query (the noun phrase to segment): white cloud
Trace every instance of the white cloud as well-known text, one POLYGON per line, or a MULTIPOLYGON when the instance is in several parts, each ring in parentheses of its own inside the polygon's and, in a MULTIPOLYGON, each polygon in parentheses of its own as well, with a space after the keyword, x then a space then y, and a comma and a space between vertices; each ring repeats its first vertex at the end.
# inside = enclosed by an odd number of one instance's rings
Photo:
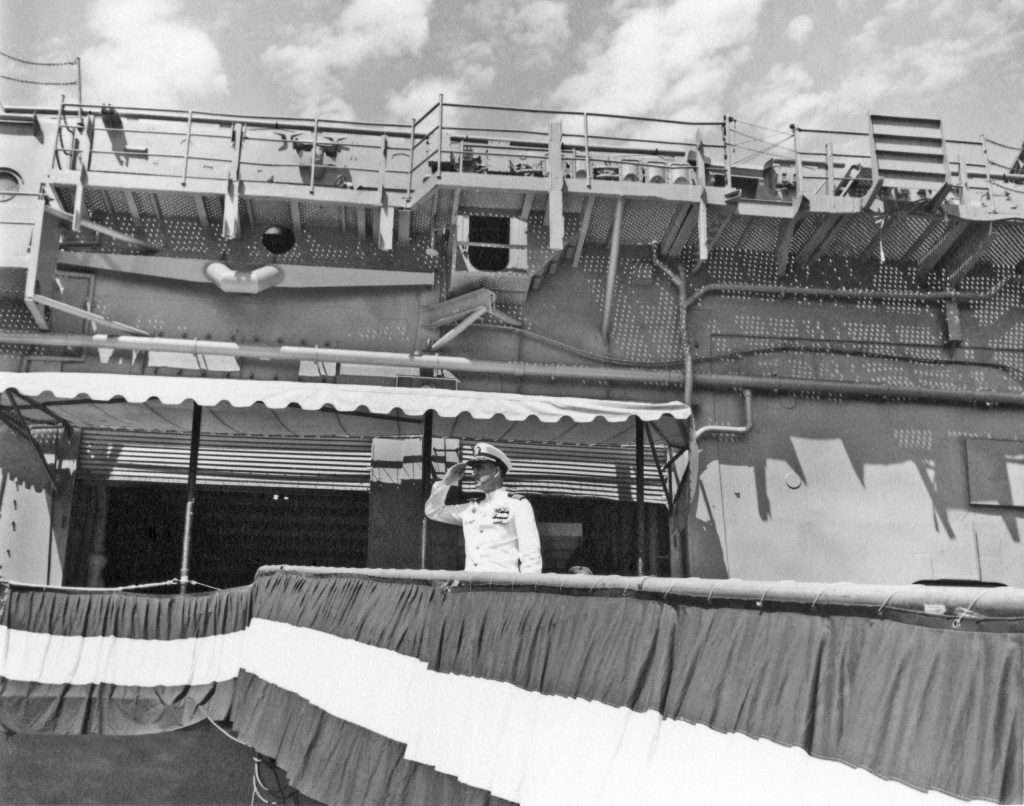
POLYGON ((743 100, 742 118, 779 126, 795 121, 803 126, 835 125, 838 117, 864 121, 868 113, 900 110, 905 114, 940 114, 954 91, 977 80, 986 63, 996 58, 1005 63, 1021 46, 1024 35, 1024 0, 1004 0, 1000 3, 974 4, 967 13, 957 0, 938 0, 926 6, 917 0, 890 0, 878 14, 865 20, 858 31, 847 39, 845 48, 832 52, 829 70, 812 72, 800 64, 775 65, 764 75, 744 86, 738 96, 743 100))
MULTIPOLYGON (((306 115, 323 114, 323 93, 318 87, 343 85, 340 75, 371 60, 418 54, 427 42, 430 33, 429 16, 433 0, 351 0, 337 17, 298 27, 288 32, 290 44, 269 46, 262 55, 263 62, 287 77, 299 95, 300 113, 306 115)), ((332 102, 337 107, 348 108, 348 104, 339 98, 332 102)))
POLYGON ((764 0, 720 0, 714 4, 696 0, 675 0, 666 5, 652 6, 620 1, 613 6, 617 16, 609 28, 586 44, 583 69, 564 80, 553 92, 555 102, 573 108, 672 118, 696 112, 702 116, 720 108, 722 92, 739 65, 749 56, 748 47, 756 32, 757 17, 764 0))
POLYGON ((799 45, 806 41, 814 27, 814 23, 812 19, 809 15, 804 14, 795 17, 790 20, 787 26, 786 33, 788 38, 795 43, 799 45))
POLYGON ((521 62, 527 65, 545 65, 553 63, 561 54, 561 50, 569 39, 570 32, 567 3, 553 0, 533 0, 507 14, 504 20, 504 29, 510 44, 516 48, 521 62))
POLYGON ((192 107, 196 101, 226 93, 228 82, 216 44, 210 36, 197 25, 183 18, 181 0, 98 0, 88 11, 88 26, 98 35, 100 43, 82 52, 84 100, 89 103, 109 102, 125 106, 170 107, 192 107))
MULTIPOLYGON (((437 102, 440 94, 444 94, 445 100, 449 102, 470 103, 476 100, 476 94, 493 84, 496 72, 490 61, 490 50, 484 43, 477 42, 467 46, 453 58, 450 73, 422 76, 410 82, 403 88, 390 94, 386 105, 387 111, 401 120, 421 116, 437 102)), ((450 112, 445 114, 447 122, 451 123, 454 119, 450 112)))

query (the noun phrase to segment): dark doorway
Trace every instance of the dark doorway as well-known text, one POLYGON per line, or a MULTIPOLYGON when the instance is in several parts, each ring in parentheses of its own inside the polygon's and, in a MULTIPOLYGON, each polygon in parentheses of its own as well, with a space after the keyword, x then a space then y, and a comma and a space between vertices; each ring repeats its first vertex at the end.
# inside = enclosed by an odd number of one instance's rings
MULTIPOLYGON (((316 565, 334 567, 364 567, 366 560, 368 509, 368 494, 360 492, 328 492, 280 489, 201 489, 197 492, 189 577, 196 581, 217 587, 231 587, 250 583, 260 565, 277 564, 316 565)), ((110 487, 107 526, 105 585, 114 586, 170 580, 179 576, 185 496, 183 487, 165 485, 133 485, 110 487)))
POLYGON ((470 246, 468 250, 469 262, 477 269, 483 271, 500 271, 506 269, 509 263, 510 219, 503 216, 491 216, 471 215, 469 219, 469 239, 471 243, 491 243, 505 247, 470 246))

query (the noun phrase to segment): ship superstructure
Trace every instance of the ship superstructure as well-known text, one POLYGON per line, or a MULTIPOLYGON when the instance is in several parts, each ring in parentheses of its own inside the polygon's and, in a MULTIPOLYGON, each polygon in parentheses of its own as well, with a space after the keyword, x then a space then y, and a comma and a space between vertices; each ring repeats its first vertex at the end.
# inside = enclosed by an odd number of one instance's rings
POLYGON ((198 112, 65 104, 57 109, 4 109, 0 125, 0 726, 15 735, 0 751, 3 769, 43 773, 0 776, 0 798, 89 800, 125 799, 110 766, 150 781, 186 770, 210 792, 248 762, 209 722, 256 751, 254 798, 286 796, 265 786, 274 760, 307 796, 330 802, 675 802, 677 796, 778 802, 1022 801, 1020 592, 1022 581, 1024 319, 1020 303, 1024 248, 1022 151, 1004 144, 947 137, 939 120, 872 114, 862 132, 794 127, 766 140, 739 119, 687 122, 577 112, 460 105, 443 101, 407 125, 243 117, 198 112), (501 444, 516 465, 508 486, 531 498, 540 526, 546 576, 462 574, 460 536, 422 520, 425 487, 478 438, 501 444), (588 566, 596 576, 561 576, 572 564, 588 566))
MULTIPOLYGON (((871 115, 866 132, 793 128, 784 144, 763 149, 738 120, 683 122, 444 103, 407 126, 220 116, 202 113, 81 106, 4 112, 4 319, 5 425, 26 455, 4 490, 4 524, 21 496, 21 530, 3 532, 7 574, 33 581, 86 581, 90 543, 111 504, 131 512, 133 489, 175 511, 186 479, 195 400, 217 408, 199 423, 198 489, 227 491, 209 510, 261 508, 264 523, 301 491, 335 491, 350 504, 322 506, 319 544, 261 559, 332 559, 323 543, 335 520, 358 524, 352 544, 333 554, 334 564, 457 565, 457 544, 428 557, 430 538, 384 549, 371 533, 373 440, 382 466, 402 459, 410 481, 453 460, 462 441, 482 436, 509 442, 521 461, 520 490, 551 498, 551 568, 563 567, 574 552, 605 572, 897 582, 929 577, 1018 579, 1016 524, 1020 344, 1019 278, 1024 249, 1018 152, 995 142, 950 139, 938 120, 871 115), (605 419, 569 410, 565 427, 540 425, 531 405, 564 396, 610 402, 616 427, 585 426, 605 419), (526 395, 522 426, 500 425, 473 393, 526 395), (609 502, 594 524, 585 523, 576 496, 609 502), (430 392, 451 396, 442 422, 429 422, 430 392), (630 403, 682 403, 636 419, 630 403), (611 517, 618 535, 598 534, 611 517)), ((119 584, 170 572, 167 561, 114 573, 119 584)), ((398 531, 419 533, 414 502, 398 531)))

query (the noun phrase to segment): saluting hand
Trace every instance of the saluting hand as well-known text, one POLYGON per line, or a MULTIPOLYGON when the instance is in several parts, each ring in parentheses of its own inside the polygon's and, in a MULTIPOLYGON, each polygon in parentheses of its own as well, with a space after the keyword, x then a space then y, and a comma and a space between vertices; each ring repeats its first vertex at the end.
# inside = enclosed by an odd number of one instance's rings
POLYGON ((470 462, 463 461, 455 464, 448 469, 443 478, 443 481, 446 485, 453 486, 459 483, 462 479, 470 462))

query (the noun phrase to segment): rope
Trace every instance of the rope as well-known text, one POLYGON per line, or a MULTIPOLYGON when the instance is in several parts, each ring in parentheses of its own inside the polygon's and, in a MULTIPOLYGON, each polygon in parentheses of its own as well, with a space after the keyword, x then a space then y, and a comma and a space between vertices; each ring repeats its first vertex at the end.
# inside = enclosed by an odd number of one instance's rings
POLYGON ((977 603, 990 589, 984 589, 964 608, 958 608, 958 613, 951 625, 954 629, 959 629, 965 617, 977 617, 978 614, 974 612, 973 608, 977 603))
POLYGON ((0 75, 0 79, 4 79, 18 83, 34 85, 59 86, 76 86, 78 81, 65 81, 61 82, 43 81, 28 80, 6 75, 0 75))
POLYGON ((13 61, 23 64, 35 66, 72 66, 77 64, 78 60, 55 62, 49 62, 33 61, 17 57, 3 51, 0 51, 0 55, 1 55, 13 61))
POLYGON ((984 137, 985 143, 993 145, 1010 150, 1019 150, 1019 146, 1013 146, 1005 144, 988 137, 984 137))
POLYGON ((733 119, 736 124, 760 129, 766 131, 781 134, 785 133, 784 130, 780 130, 773 127, 766 126, 749 121, 746 121, 737 119, 733 119))
POLYGON ((892 591, 884 600, 879 607, 877 612, 879 616, 882 616, 886 607, 892 599, 896 596, 899 591, 892 591))

